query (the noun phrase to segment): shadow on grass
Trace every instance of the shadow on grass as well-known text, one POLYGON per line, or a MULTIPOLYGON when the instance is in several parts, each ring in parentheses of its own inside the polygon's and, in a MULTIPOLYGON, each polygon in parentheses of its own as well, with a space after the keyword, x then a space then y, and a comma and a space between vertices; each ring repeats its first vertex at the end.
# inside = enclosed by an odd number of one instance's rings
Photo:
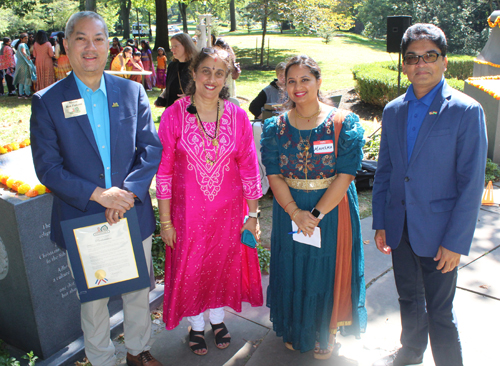
POLYGON ((341 41, 346 44, 354 44, 367 47, 379 51, 386 51, 386 42, 381 40, 372 40, 358 35, 345 33, 340 33, 342 34, 336 35, 345 38, 341 41))
POLYGON ((274 70, 276 66, 279 62, 283 62, 297 54, 296 50, 286 49, 277 49, 269 48, 269 56, 267 46, 264 53, 263 66, 260 66, 260 46, 257 50, 248 48, 240 48, 235 46, 233 49, 236 55, 237 59, 240 63, 243 70, 274 70))

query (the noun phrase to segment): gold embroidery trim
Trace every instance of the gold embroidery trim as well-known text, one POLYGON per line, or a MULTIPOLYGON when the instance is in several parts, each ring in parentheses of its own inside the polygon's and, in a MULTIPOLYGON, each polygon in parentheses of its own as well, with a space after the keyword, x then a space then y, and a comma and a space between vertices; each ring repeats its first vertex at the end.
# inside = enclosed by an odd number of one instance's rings
POLYGON ((311 180, 301 179, 294 179, 285 177, 284 179, 288 186, 295 189, 304 190, 318 190, 328 188, 332 182, 336 179, 337 175, 324 179, 315 179, 311 180))

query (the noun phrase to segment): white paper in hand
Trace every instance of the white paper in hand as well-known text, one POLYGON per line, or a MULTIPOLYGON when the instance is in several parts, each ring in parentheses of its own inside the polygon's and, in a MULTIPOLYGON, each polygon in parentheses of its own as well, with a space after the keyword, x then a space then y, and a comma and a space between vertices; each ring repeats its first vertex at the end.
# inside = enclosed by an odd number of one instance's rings
MULTIPOLYGON (((311 237, 307 236, 302 233, 298 234, 297 233, 293 234, 293 240, 304 244, 311 245, 318 248, 321 248, 321 231, 319 227, 316 227, 312 236, 311 237)), ((292 221, 292 229, 293 231, 297 231, 298 229, 297 225, 292 221)))

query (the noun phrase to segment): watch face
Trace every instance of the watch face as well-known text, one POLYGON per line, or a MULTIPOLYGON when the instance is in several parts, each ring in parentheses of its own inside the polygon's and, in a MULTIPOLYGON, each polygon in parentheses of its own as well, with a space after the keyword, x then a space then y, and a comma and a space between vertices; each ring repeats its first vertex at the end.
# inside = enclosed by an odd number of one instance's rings
POLYGON ((317 219, 320 215, 320 211, 315 208, 311 211, 311 212, 313 216, 315 216, 317 219))

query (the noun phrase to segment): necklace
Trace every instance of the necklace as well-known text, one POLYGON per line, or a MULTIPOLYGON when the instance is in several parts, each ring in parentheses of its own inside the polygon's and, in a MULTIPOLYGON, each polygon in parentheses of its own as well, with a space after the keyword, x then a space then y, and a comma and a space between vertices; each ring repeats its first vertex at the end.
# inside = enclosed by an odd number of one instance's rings
MULTIPOLYGON (((308 190, 308 158, 308 154, 311 146, 310 141, 310 140, 312 133, 313 128, 311 128, 309 135, 307 139, 308 140, 304 140, 301 134, 301 130, 298 128, 298 124, 296 119, 296 127, 299 133, 300 139, 299 144, 302 144, 304 150, 305 151, 301 152, 301 156, 304 161, 304 171, 306 182, 307 192, 308 190)), ((319 109, 315 114, 315 123, 313 124, 316 124, 317 118, 321 111, 321 104, 319 108, 319 109)), ((295 111, 296 112, 298 116, 300 116, 297 112, 296 108, 295 111)))
POLYGON ((316 117, 321 113, 321 105, 320 105, 317 111, 313 115, 306 117, 302 116, 297 110, 295 107, 295 112, 298 117, 302 119, 307 119, 308 121, 306 122, 309 122, 311 118, 316 117))
MULTIPOLYGON (((203 141, 203 148, 205 156, 206 163, 213 166, 217 159, 218 158, 219 144, 218 138, 220 137, 220 125, 219 116, 220 102, 218 99, 217 106, 217 111, 216 124, 215 135, 211 136, 206 130, 197 111, 196 112, 196 116, 201 137, 203 141), (213 160, 208 153, 206 149, 205 137, 207 137, 216 148, 215 154, 213 160)), ((195 104, 193 98, 192 102, 193 106, 195 104)))

